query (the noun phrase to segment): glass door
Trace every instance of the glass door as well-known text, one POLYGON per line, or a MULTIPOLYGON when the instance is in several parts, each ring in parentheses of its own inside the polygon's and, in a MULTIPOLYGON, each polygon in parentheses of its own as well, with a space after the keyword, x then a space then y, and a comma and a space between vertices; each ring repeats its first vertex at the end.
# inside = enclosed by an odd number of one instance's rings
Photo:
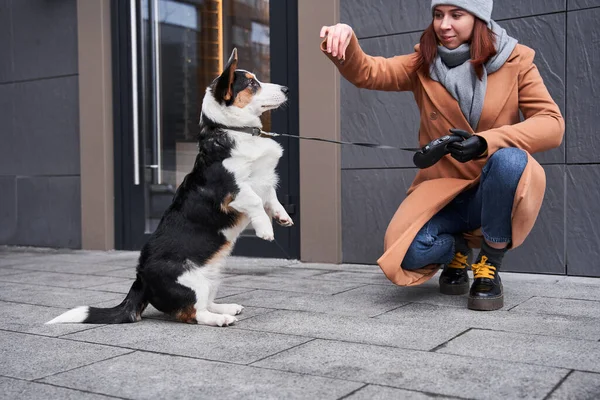
MULTIPOLYGON (((259 79, 286 85, 293 90, 297 77, 297 45, 289 46, 295 38, 295 0, 114 0, 115 51, 115 108, 116 114, 115 135, 117 194, 116 204, 117 248, 139 249, 155 229, 184 177, 192 168, 197 152, 196 139, 202 101, 206 87, 221 73, 223 66, 234 47, 238 49, 239 67, 256 73, 259 79)), ((278 197, 297 224, 293 229, 276 227, 274 244, 257 239, 251 230, 245 231, 237 244, 234 254, 254 256, 299 258, 299 242, 297 144, 281 139, 286 154, 280 162, 279 171, 282 183, 278 197)), ((262 115, 266 131, 297 132, 297 102, 292 95, 289 108, 262 115)))

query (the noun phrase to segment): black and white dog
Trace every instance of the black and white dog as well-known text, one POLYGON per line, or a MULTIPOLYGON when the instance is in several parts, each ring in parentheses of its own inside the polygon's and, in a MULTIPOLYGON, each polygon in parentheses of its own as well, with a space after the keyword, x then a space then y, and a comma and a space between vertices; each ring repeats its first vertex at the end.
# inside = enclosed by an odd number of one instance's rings
POLYGON ((122 304, 112 308, 79 307, 66 312, 47 323, 84 323, 113 324, 139 321, 144 310, 149 303, 159 310, 174 316, 178 321, 218 326, 227 326, 237 321, 236 315, 244 309, 240 304, 214 304, 221 270, 240 233, 251 223, 259 238, 270 241, 274 239, 272 219, 284 226, 292 226, 293 222, 278 200, 275 191, 278 179, 275 169, 283 152, 281 146, 272 139, 249 134, 247 128, 263 128, 259 116, 265 111, 277 108, 286 102, 288 89, 279 85, 261 82, 250 72, 236 69, 238 62, 235 48, 222 74, 207 88, 202 107, 198 145, 199 151, 193 168, 177 190, 172 203, 163 216, 158 227, 141 251, 137 268, 137 277, 122 304))

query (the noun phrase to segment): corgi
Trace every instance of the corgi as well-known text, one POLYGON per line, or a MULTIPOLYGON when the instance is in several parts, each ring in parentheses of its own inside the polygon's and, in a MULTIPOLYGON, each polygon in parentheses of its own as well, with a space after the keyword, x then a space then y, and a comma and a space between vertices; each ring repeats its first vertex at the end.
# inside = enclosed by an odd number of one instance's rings
POLYGON ((274 240, 272 220, 287 228, 294 223, 276 197, 277 176, 276 167, 283 153, 282 147, 272 139, 255 134, 262 130, 261 114, 281 106, 287 102, 288 87, 260 82, 254 74, 238 68, 237 49, 234 49, 222 73, 208 87, 202 104, 198 142, 199 151, 193 168, 176 191, 172 203, 165 212, 156 230, 142 248, 136 270, 136 279, 123 302, 112 308, 78 307, 56 317, 46 324, 64 323, 116 324, 138 322, 148 304, 182 322, 223 327, 235 323, 244 306, 236 304, 218 304, 214 302, 224 264, 241 232, 250 224, 259 238, 269 241, 274 240))

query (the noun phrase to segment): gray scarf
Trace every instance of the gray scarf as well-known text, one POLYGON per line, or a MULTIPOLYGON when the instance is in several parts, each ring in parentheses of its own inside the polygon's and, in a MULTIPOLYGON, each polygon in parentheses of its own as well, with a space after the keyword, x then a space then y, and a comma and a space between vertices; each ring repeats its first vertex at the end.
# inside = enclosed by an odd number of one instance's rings
POLYGON ((461 110, 474 131, 476 130, 482 111, 487 85, 487 75, 495 72, 502 67, 516 46, 517 40, 509 36, 505 30, 492 20, 490 22, 492 31, 496 34, 496 46, 497 54, 484 65, 484 72, 481 80, 479 80, 470 62, 470 48, 469 44, 463 44, 454 50, 450 50, 443 46, 438 46, 438 54, 430 69, 430 75, 433 80, 441 83, 458 102, 461 110))

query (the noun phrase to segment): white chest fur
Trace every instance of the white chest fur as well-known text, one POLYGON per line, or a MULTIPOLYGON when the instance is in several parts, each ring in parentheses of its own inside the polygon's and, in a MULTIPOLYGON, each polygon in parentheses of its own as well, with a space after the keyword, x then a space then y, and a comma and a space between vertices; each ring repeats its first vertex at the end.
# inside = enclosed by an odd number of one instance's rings
POLYGON ((223 162, 224 167, 233 174, 238 185, 243 184, 248 184, 259 197, 264 201, 268 200, 269 193, 271 188, 275 188, 278 182, 278 177, 275 170, 277 164, 283 153, 283 149, 278 143, 271 139, 254 136, 244 133, 228 131, 228 134, 235 139, 235 145, 231 153, 231 157, 223 162))

